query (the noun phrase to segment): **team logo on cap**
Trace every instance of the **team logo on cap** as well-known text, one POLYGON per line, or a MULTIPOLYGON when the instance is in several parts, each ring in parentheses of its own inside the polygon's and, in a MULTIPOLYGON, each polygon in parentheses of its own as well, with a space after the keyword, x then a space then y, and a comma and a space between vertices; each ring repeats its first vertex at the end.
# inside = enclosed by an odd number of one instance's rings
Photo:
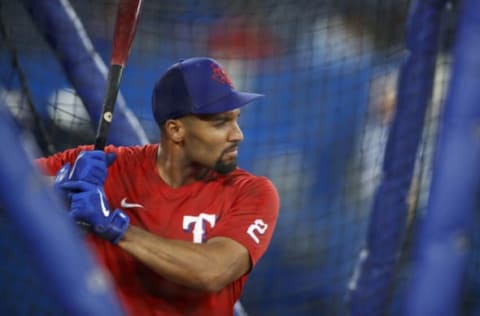
POLYGON ((212 79, 222 84, 228 84, 232 89, 233 87, 233 85, 231 80, 226 72, 218 65, 214 63, 211 63, 210 65, 212 72, 212 79))

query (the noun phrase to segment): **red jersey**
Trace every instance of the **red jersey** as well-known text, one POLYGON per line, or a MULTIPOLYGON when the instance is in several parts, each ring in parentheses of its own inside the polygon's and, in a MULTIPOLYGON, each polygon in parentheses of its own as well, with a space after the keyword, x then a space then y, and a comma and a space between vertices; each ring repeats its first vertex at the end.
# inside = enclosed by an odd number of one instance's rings
MULTIPOLYGON (((109 169, 104 188, 112 209, 121 208, 130 218, 131 223, 152 233, 166 238, 200 243, 217 236, 228 237, 240 243, 248 249, 253 267, 266 250, 270 242, 278 214, 279 200, 276 189, 267 178, 255 176, 239 168, 226 175, 215 174, 207 180, 197 181, 178 188, 173 188, 166 184, 159 175, 156 163, 158 144, 132 147, 120 147, 108 146, 104 151, 117 153, 117 158, 109 169)), ((108 269, 113 278, 120 297, 128 313, 132 315, 233 315, 233 304, 239 299, 248 275, 244 275, 216 293, 206 293, 184 287, 166 280, 143 264, 118 247, 89 233, 87 238, 102 264, 108 269)), ((36 161, 46 174, 53 175, 67 162, 73 163, 81 150, 91 150, 93 146, 81 146, 36 161)))

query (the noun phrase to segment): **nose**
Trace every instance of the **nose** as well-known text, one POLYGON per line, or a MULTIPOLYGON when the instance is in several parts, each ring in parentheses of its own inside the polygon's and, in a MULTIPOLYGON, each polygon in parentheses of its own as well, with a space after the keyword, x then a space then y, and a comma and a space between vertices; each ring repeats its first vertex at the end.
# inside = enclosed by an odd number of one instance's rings
POLYGON ((234 122, 234 123, 231 130, 229 134, 228 141, 233 142, 241 142, 243 139, 244 138, 243 133, 238 123, 239 122, 234 122))

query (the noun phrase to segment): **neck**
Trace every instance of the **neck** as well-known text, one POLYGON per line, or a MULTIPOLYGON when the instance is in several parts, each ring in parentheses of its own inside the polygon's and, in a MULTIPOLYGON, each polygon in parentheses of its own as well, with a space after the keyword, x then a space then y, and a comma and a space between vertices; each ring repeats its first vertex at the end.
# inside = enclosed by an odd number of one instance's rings
POLYGON ((178 188, 196 181, 201 180, 206 178, 210 170, 204 167, 195 166, 185 158, 184 153, 175 148, 169 147, 163 147, 159 144, 157 154, 157 159, 156 163, 158 172, 163 181, 173 188, 178 188))

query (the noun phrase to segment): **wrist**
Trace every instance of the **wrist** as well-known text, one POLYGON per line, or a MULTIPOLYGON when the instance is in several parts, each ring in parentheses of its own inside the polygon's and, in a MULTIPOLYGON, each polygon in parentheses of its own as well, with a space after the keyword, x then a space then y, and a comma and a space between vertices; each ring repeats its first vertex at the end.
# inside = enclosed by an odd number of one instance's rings
POLYGON ((128 228, 130 221, 129 217, 122 211, 120 209, 116 209, 112 214, 108 221, 104 224, 98 225, 95 228, 95 232, 101 237, 115 244, 122 238, 128 228))

